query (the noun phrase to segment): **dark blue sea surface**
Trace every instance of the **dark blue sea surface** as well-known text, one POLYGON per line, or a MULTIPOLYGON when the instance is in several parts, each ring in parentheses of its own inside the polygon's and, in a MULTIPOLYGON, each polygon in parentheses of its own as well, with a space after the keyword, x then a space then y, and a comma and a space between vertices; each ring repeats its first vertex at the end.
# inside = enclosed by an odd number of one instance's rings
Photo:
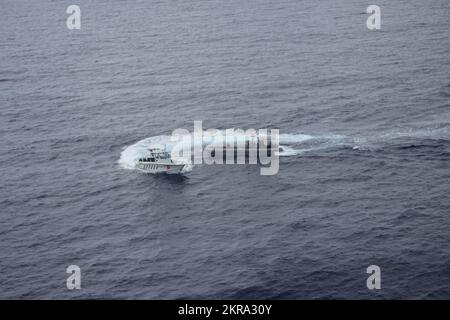
POLYGON ((381 30, 371 32, 366 26, 368 2, 354 0, 336 1, 257 0, 129 1, 76 1, 81 8, 81 30, 66 29, 66 9, 73 1, 42 1, 2 0, 0 9, 0 298, 159 298, 250 298, 254 299, 377 298, 450 298, 450 2, 446 0, 375 1, 381 8, 381 30), (293 153, 281 158, 279 174, 261 177, 258 165, 201 165, 182 176, 152 175, 124 168, 120 161, 123 151, 142 139, 169 134, 178 127, 193 130, 193 120, 203 120, 205 128, 279 128, 281 134, 310 136, 309 140, 292 142, 293 153), (81 290, 66 289, 66 267, 73 264, 81 266, 81 290), (381 290, 367 290, 368 265, 381 267, 381 290))

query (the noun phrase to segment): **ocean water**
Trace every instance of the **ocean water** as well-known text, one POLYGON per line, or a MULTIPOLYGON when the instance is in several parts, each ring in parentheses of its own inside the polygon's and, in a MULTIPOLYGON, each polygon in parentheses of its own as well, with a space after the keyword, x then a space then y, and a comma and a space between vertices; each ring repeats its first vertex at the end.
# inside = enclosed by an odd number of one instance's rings
POLYGON ((70 1, 2 0, 0 17, 0 298, 78 298, 157 299, 200 298, 305 299, 450 298, 450 1, 376 0, 381 9, 381 30, 373 32, 366 28, 368 2, 354 0, 208 1, 77 1, 81 9, 81 30, 67 30, 65 22, 70 1), (261 177, 258 166, 195 166, 183 176, 142 174, 120 162, 135 144, 182 128, 193 130, 193 120, 202 120, 206 128, 278 128, 289 141, 277 175, 261 177), (81 290, 66 289, 66 267, 73 264, 81 268, 81 290), (368 265, 381 267, 381 290, 367 290, 368 265))

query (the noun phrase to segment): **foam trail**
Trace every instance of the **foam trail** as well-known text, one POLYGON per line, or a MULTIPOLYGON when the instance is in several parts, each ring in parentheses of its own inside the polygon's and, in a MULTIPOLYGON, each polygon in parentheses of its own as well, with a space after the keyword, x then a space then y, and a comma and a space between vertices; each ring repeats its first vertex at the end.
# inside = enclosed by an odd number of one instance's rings
POLYGON ((279 143, 282 144, 289 144, 300 143, 314 139, 314 136, 309 135, 305 134, 280 134, 279 143))
MULTIPOLYGON (((348 144, 348 138, 344 136, 331 134, 327 135, 291 134, 280 134, 279 145, 280 143, 280 149, 277 154, 284 157, 298 155, 310 151, 326 149, 332 147, 348 144), (293 146, 301 146, 300 150, 293 146)), ((122 152, 118 162, 122 168, 131 170, 135 169, 139 159, 149 156, 149 149, 155 147, 165 147, 169 153, 178 141, 171 140, 171 136, 162 135, 147 138, 139 141, 125 148, 122 152)), ((234 137, 236 141, 244 142, 247 136, 241 133, 235 133, 234 137)), ((211 144, 213 140, 205 134, 203 140, 203 146, 211 144)), ((186 166, 183 172, 188 172, 192 170, 194 166, 186 166)), ((192 148, 195 145, 192 138, 192 134, 190 134, 188 139, 192 144, 192 148)))
POLYGON ((296 149, 289 146, 283 145, 285 146, 280 146, 277 155, 281 157, 285 157, 297 155, 302 153, 306 150, 300 149, 296 149))
POLYGON ((186 165, 185 165, 181 172, 182 174, 192 171, 194 166, 192 164, 188 164, 186 165))

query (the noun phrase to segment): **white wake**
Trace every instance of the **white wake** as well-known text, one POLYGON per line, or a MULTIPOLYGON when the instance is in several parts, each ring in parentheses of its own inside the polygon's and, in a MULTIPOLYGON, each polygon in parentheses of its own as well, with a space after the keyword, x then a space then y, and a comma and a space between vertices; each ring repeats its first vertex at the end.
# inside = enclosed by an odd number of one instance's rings
MULTIPOLYGON (((348 144, 349 140, 346 136, 338 135, 319 135, 297 134, 280 134, 279 139, 279 150, 277 154, 282 157, 286 157, 298 155, 311 151, 348 144)), ((129 146, 125 147, 121 153, 120 158, 118 162, 122 168, 132 170, 136 169, 136 166, 140 158, 148 157, 150 148, 165 146, 168 152, 176 143, 171 141, 171 136, 162 135, 160 136, 155 136, 143 139, 129 146)), ((188 172, 192 170, 193 166, 188 164, 182 172, 188 172)), ((243 139, 245 136, 241 134, 236 134, 235 140, 243 139)), ((205 145, 209 144, 208 139, 206 141, 205 145)))

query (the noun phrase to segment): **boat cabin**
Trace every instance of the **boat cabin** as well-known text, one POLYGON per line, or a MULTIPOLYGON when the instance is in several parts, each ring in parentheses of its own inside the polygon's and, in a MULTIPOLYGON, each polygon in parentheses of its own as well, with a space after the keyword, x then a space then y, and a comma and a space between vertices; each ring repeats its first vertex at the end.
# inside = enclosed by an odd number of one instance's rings
POLYGON ((170 159, 170 154, 164 150, 163 150, 159 148, 151 148, 150 150, 149 148, 150 154, 148 157, 139 159, 139 161, 146 162, 155 162, 160 159, 170 159))

